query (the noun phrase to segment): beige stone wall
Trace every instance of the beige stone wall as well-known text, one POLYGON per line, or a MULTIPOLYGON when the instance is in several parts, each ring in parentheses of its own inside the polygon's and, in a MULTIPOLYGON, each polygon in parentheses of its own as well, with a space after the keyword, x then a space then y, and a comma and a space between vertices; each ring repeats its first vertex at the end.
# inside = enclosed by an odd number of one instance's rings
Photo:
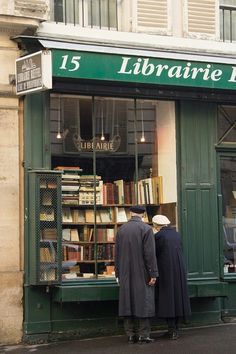
POLYGON ((9 84, 9 75, 15 74, 15 59, 19 54, 18 49, 15 43, 9 39, 9 32, 1 30, 0 35, 0 139, 0 238, 0 331, 0 343, 16 343, 21 341, 22 335, 23 308, 22 299, 23 296, 22 267, 22 224, 20 209, 21 202, 20 197, 20 187, 22 183, 19 178, 20 174, 20 144, 21 138, 19 131, 18 99, 15 95, 15 90, 13 85, 9 84))
POLYGON ((23 263, 24 237, 23 186, 24 177, 22 164, 23 158, 23 101, 15 95, 15 87, 13 78, 15 73, 15 61, 21 54, 16 43, 9 38, 19 35, 28 31, 32 34, 38 27, 40 21, 47 19, 49 12, 49 0, 1 0, 0 3, 0 344, 13 344, 21 341, 22 337, 23 313, 23 263))

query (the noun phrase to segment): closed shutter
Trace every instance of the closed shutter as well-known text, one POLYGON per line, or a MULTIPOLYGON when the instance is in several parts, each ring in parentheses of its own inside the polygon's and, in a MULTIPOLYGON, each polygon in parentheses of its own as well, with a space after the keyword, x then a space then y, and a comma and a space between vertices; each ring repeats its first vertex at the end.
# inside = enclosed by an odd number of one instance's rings
POLYGON ((167 34, 169 30, 168 26, 168 22, 170 19, 168 15, 169 12, 168 7, 168 0, 136 0, 136 28, 137 32, 147 32, 167 34))
POLYGON ((185 33, 190 36, 193 35, 196 37, 204 38, 215 38, 218 31, 217 25, 218 23, 219 10, 217 6, 217 0, 185 0, 184 3, 185 7, 184 12, 185 22, 184 20, 185 28, 185 33))

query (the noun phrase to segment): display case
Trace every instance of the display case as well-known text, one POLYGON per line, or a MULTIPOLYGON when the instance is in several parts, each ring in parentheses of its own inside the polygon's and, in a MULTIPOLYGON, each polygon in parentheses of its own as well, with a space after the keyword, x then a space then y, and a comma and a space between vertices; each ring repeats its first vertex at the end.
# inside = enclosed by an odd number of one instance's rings
POLYGON ((60 283, 61 279, 61 195, 61 172, 41 170, 33 170, 29 172, 29 195, 30 193, 28 214, 29 216, 29 268, 28 266, 30 284, 55 284, 60 283))

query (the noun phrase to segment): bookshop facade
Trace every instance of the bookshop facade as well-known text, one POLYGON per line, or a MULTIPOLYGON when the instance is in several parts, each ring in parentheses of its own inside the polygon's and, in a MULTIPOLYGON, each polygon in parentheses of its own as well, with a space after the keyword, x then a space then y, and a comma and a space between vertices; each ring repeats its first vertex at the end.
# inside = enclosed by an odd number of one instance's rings
POLYGON ((236 314, 236 213, 236 103, 236 62, 230 59, 223 66, 217 58, 153 52, 122 49, 114 53, 107 48, 39 40, 40 45, 46 50, 51 50, 53 86, 50 91, 29 94, 24 97, 25 133, 25 287, 24 306, 25 310, 24 331, 26 338, 31 335, 53 336, 71 333, 80 336, 102 333, 115 333, 121 328, 117 313, 118 287, 114 275, 114 247, 117 228, 129 219, 129 207, 134 204, 144 204, 147 210, 144 222, 151 223, 152 216, 158 213, 164 213, 181 232, 188 271, 189 289, 193 314, 192 323, 212 323, 236 314))

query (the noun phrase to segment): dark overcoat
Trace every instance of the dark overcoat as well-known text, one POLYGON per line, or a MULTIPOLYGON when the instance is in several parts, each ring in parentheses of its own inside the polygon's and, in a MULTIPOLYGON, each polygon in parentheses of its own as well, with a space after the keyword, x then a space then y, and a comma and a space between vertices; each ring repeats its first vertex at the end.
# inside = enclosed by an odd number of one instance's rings
POLYGON ((159 275, 158 281, 156 285, 156 311, 157 317, 162 318, 180 317, 187 318, 191 314, 187 283, 186 269, 182 249, 181 238, 179 233, 175 229, 170 226, 165 226, 158 232, 155 235, 156 252, 159 275))
POLYGON ((148 285, 149 280, 158 276, 156 256, 155 253, 155 244, 153 231, 151 227, 143 222, 139 216, 133 216, 129 221, 121 226, 118 231, 116 236, 115 259, 115 272, 120 284, 119 291, 119 316, 133 316, 142 318, 155 316, 155 287, 148 285))

